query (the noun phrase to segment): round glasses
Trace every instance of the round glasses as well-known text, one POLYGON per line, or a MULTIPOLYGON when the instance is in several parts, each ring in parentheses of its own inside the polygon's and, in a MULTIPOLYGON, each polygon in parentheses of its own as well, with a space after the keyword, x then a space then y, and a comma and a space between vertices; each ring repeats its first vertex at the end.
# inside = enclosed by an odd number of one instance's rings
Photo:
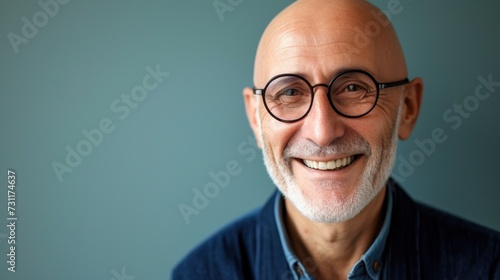
POLYGON ((276 119, 283 122, 293 122, 298 121, 305 117, 311 109, 314 97, 314 88, 320 86, 328 87, 328 99, 335 112, 342 116, 350 118, 356 118, 361 117, 369 113, 375 106, 378 100, 380 89, 398 86, 405 84, 409 82, 407 78, 394 82, 378 83, 372 75, 365 71, 361 70, 349 70, 339 74, 328 84, 318 84, 312 85, 304 78, 295 74, 281 74, 274 77, 269 81, 263 89, 254 88, 252 92, 256 95, 262 95, 265 107, 269 113, 276 119))

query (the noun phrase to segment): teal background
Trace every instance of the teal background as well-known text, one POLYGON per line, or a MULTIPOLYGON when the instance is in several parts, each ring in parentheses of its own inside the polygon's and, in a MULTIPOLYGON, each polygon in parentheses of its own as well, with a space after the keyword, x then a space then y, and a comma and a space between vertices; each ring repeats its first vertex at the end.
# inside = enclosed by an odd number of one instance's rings
MULTIPOLYGON (((16 54, 6 35, 12 32, 20 35, 24 16, 30 20, 41 8, 36 1, 0 1, 0 175, 0 279, 128 279, 169 279, 172 266, 194 246, 223 225, 263 203, 274 189, 264 169, 260 155, 252 144, 252 135, 245 116, 241 92, 243 87, 252 85, 253 59, 260 34, 273 16, 293 1, 235 0, 221 2, 237 4, 219 17, 211 1, 74 1, 60 6, 58 11, 16 54), (63 174, 60 183, 51 165, 55 161, 64 163, 68 145, 74 149, 85 137, 80 131, 95 129, 103 118, 109 118, 115 127, 71 172, 63 174), (208 173, 223 171, 232 160, 237 163, 240 171, 210 202, 186 223, 179 211, 179 204, 192 205, 193 188, 200 190, 213 180, 208 173), (111 103, 142 83, 147 65, 171 74, 123 119, 110 108, 111 103), (7 172, 10 168, 16 171, 17 249, 16 273, 7 272, 7 172)), ((498 180, 500 87, 455 130, 443 118, 444 112, 474 93, 480 75, 500 82, 500 22, 498 1, 419 1, 401 0, 402 12, 392 17, 407 57, 411 77, 420 76, 425 80, 425 94, 419 122, 411 138, 400 145, 399 155, 407 159, 417 147, 414 141, 430 137, 433 129, 442 128, 448 137, 411 175, 402 178, 404 188, 417 199, 500 231, 500 189, 498 180)), ((388 1, 373 1, 385 10, 388 1)))

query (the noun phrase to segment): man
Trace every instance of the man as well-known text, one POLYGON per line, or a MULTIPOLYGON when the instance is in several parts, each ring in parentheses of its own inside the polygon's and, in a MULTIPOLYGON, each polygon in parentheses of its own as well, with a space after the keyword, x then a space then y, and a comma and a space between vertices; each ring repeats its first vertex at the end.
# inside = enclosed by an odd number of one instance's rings
POLYGON ((409 81, 404 55, 393 27, 377 8, 362 0, 298 0, 280 13, 267 27, 258 46, 255 63, 254 88, 244 88, 244 97, 247 115, 263 154, 266 168, 279 191, 260 209, 242 218, 216 234, 190 253, 174 270, 173 279, 500 279, 500 234, 412 201, 389 176, 395 159, 397 140, 408 138, 416 122, 421 103, 423 83, 418 77, 409 81), (373 31, 369 36, 362 36, 367 26, 373 31))

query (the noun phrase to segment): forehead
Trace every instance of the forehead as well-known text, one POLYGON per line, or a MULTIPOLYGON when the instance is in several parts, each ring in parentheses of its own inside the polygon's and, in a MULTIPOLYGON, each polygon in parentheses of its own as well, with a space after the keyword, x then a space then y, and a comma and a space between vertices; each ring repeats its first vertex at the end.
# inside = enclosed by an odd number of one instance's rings
POLYGON ((263 55, 263 78, 268 79, 278 74, 289 73, 301 74, 307 78, 315 78, 320 79, 334 75, 343 69, 362 69, 373 74, 378 70, 376 44, 362 41, 364 35, 358 25, 352 22, 338 21, 333 24, 315 24, 299 20, 278 27, 271 32, 264 47, 266 50, 263 55))
POLYGON ((396 71, 405 71, 404 58, 396 35, 390 23, 376 7, 364 1, 348 0, 304 0, 295 2, 273 19, 262 36, 257 53, 255 64, 254 80, 256 84, 264 83, 274 75, 285 73, 292 73, 303 74, 320 79, 329 78, 340 69, 362 69, 381 79, 387 78, 396 71))

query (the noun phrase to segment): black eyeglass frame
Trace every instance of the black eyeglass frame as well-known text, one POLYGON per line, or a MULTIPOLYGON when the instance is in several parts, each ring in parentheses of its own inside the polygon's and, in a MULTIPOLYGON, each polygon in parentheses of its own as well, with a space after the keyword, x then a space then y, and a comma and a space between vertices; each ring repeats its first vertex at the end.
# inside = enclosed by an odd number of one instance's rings
POLYGON ((297 122, 307 116, 311 109, 314 99, 314 88, 320 86, 326 87, 328 91, 327 97, 331 106, 336 113, 344 117, 349 118, 358 118, 366 115, 372 111, 375 107, 378 101, 380 90, 392 87, 403 85, 409 83, 409 79, 407 78, 400 80, 392 82, 379 83, 371 74, 363 70, 355 69, 351 70, 344 71, 338 74, 331 80, 329 84, 320 83, 320 84, 311 85, 308 80, 301 76, 296 74, 290 74, 286 73, 277 75, 271 78, 265 86, 265 87, 261 89, 253 88, 253 95, 261 95, 263 100, 264 105, 269 114, 277 120, 282 122, 289 123, 297 122), (306 83, 309 87, 312 95, 311 100, 309 107, 303 116, 296 119, 290 120, 285 120, 278 117, 273 114, 269 108, 265 100, 265 96, 266 90, 271 83, 275 80, 279 78, 286 76, 292 76, 300 79, 306 83), (360 73, 364 74, 370 78, 374 83, 376 87, 376 97, 375 101, 370 109, 366 112, 362 114, 353 116, 347 115, 339 111, 335 106, 332 100, 330 92, 332 86, 337 79, 343 75, 349 73, 360 73))

